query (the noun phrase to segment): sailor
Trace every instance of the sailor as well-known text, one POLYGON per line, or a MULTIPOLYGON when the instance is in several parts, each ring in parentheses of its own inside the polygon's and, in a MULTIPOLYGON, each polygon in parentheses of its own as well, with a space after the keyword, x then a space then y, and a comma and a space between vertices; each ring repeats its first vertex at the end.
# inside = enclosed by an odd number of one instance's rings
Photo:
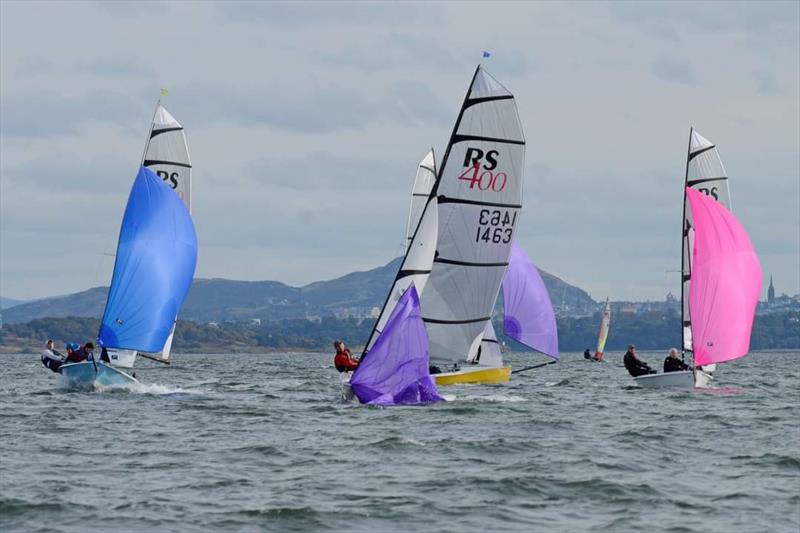
POLYGON ((77 344, 71 344, 69 349, 67 350, 68 354, 67 357, 66 362, 70 363, 74 363, 86 361, 92 354, 94 347, 93 343, 87 342, 85 345, 79 348, 73 348, 73 346, 77 347, 77 344))
POLYGON ((666 373, 671 372, 688 370, 689 366, 685 362, 678 358, 678 352, 676 348, 670 348, 669 355, 665 358, 664 363, 663 371, 666 373))
POLYGON ((586 348, 583 354, 584 358, 588 360, 591 359, 591 354, 590 349, 586 348))
POLYGON ((334 342, 334 347, 336 350, 336 354, 334 358, 334 366, 340 373, 355 370, 358 366, 359 360, 352 357, 350 350, 345 345, 343 341, 339 340, 334 342))
POLYGON ((42 351, 41 358, 42 364, 53 372, 59 372, 60 367, 64 364, 64 356, 55 350, 53 340, 49 339, 46 344, 46 348, 42 351))
POLYGON ((651 369, 647 363, 638 359, 636 356, 636 349, 634 345, 629 345, 623 361, 626 368, 632 377, 637 377, 642 375, 658 373, 655 370, 651 369))

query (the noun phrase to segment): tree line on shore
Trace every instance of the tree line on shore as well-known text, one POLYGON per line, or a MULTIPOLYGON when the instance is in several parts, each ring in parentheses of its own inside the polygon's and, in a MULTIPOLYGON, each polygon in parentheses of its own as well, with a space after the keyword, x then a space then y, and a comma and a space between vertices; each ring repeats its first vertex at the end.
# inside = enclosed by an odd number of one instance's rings
MULTIPOLYGON (((318 321, 309 321, 305 319, 284 319, 253 324, 249 322, 227 322, 219 324, 208 324, 179 320, 176 328, 173 347, 177 352, 256 352, 290 350, 329 350, 334 339, 342 339, 355 348, 367 338, 372 327, 372 320, 342 319, 326 317, 318 321)), ((95 339, 100 322, 97 318, 68 317, 64 318, 39 318, 23 324, 4 325, 0 330, 0 353, 24 353, 38 350, 49 337, 61 345, 65 342, 86 342, 95 339)), ((606 351, 624 350, 630 342, 645 350, 680 347, 680 316, 675 313, 650 312, 635 314, 618 314, 613 318, 606 351)), ((756 316, 751 341, 751 350, 778 349, 800 349, 800 318, 797 311, 756 316)), ((594 349, 600 319, 599 315, 588 317, 567 317, 558 319, 559 342, 560 350, 564 352, 594 349)), ((501 340, 507 341, 511 349, 522 347, 501 335, 501 340)), ((498 333, 502 332, 502 323, 498 321, 494 326, 498 333)))

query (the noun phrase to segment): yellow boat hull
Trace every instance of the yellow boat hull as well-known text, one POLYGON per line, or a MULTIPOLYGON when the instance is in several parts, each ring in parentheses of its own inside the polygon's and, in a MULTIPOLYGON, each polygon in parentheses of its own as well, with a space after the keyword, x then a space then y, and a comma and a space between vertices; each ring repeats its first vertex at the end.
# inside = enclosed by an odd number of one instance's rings
POLYGON ((460 384, 480 384, 501 383, 510 382, 511 366, 504 366, 502 367, 465 368, 455 372, 451 372, 436 374, 433 375, 437 386, 460 384))

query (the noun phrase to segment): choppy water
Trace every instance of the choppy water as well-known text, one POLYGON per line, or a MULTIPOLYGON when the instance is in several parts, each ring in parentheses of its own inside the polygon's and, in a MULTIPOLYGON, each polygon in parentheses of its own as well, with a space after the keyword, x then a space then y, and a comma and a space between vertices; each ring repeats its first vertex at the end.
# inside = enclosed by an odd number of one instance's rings
MULTIPOLYGON (((177 356, 172 368, 143 364, 137 375, 146 385, 133 392, 79 393, 54 390, 54 375, 40 366, 37 356, 3 356, 0 372, 0 531, 124 531, 552 531, 797 532, 800 527, 799 353, 761 353, 722 367, 716 388, 704 391, 635 390, 615 353, 605 365, 587 362, 577 355, 567 355, 561 363, 518 376, 508 385, 442 387, 450 402, 429 407, 374 408, 339 404, 339 383, 328 354, 177 356)), ((515 353, 508 358, 517 367, 531 360, 515 353)), ((644 353, 651 365, 664 356, 644 353)))

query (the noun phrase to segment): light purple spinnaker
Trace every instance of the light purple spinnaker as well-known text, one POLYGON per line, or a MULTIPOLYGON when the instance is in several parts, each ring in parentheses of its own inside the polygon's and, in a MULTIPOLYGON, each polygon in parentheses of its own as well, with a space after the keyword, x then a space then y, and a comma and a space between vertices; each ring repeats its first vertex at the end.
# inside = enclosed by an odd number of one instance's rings
POLYGON ((419 299, 415 286, 411 284, 396 305, 382 332, 373 346, 365 355, 350 380, 351 389, 361 403, 386 406, 397 405, 411 405, 433 403, 444 399, 438 394, 434 381, 429 372, 429 361, 427 332, 420 315, 419 299))
POLYGON ((513 244, 506 273, 503 282, 504 308, 504 330, 505 334, 529 347, 553 358, 559 358, 556 319, 549 295, 538 270, 516 240, 513 244))

